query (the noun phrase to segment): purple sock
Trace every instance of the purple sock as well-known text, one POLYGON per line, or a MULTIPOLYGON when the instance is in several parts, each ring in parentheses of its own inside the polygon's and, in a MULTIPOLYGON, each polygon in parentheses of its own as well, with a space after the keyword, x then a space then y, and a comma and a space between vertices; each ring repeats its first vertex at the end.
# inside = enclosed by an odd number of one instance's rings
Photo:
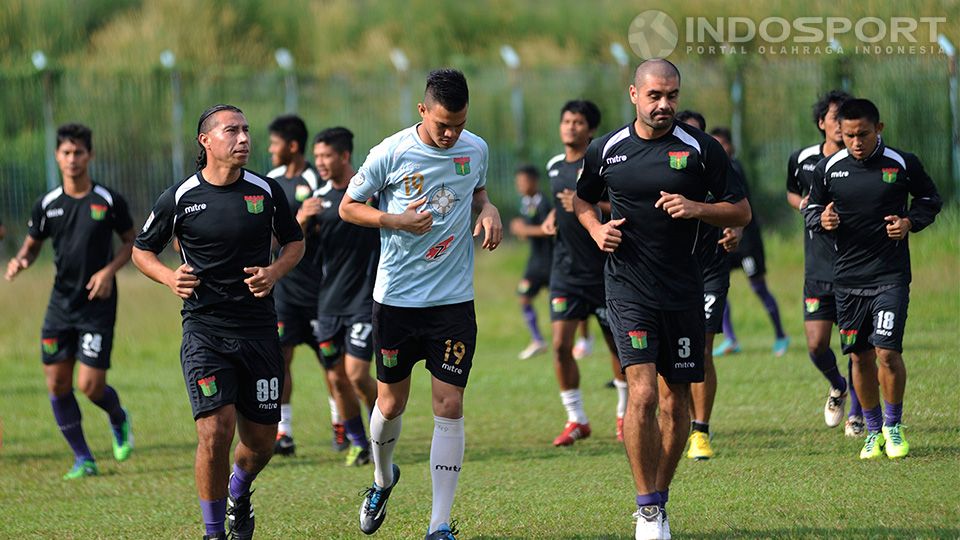
POLYGON ((877 406, 871 409, 864 409, 864 415, 867 428, 869 432, 880 432, 883 424, 883 414, 879 403, 877 406))
POLYGON ((235 463, 233 466, 233 474, 230 479, 229 486, 229 493, 235 499, 247 493, 252 483, 255 479, 258 473, 254 473, 246 472, 235 463))
POLYGON ((812 362, 830 383, 832 388, 839 390, 842 392, 847 390, 847 383, 839 372, 836 361, 835 353, 828 347, 824 352, 817 354, 810 352, 809 356, 812 362))
POLYGON ((660 505, 661 510, 665 510, 665 507, 668 501, 669 495, 669 488, 662 491, 657 492, 660 498, 659 507, 660 505))
POLYGON ((530 304, 522 306, 522 309, 525 321, 534 341, 543 342, 543 339, 537 324, 537 317, 536 312, 530 304))
POLYGON ((775 330, 776 338, 781 339, 785 337, 780 318, 779 309, 776 301, 768 289, 763 276, 750 279, 750 283, 751 287, 755 293, 761 300, 764 306, 767 311, 775 330))
POLYGON ((636 497, 636 503, 638 507, 653 505, 659 505, 661 500, 659 492, 655 491, 654 492, 642 495, 638 494, 636 497))
POLYGON ((104 390, 103 395, 99 400, 92 402, 105 411, 109 416, 111 425, 115 428, 119 428, 126 419, 126 415, 121 406, 119 398, 117 393, 111 386, 107 385, 104 390))
POLYGON ((348 420, 344 423, 345 432, 352 445, 367 449, 369 446, 361 416, 357 415, 356 417, 348 420))
POLYGON ((726 338, 735 343, 738 341, 734 331, 731 314, 731 304, 728 298, 723 311, 722 322, 722 331, 726 338))
POLYGON ((56 421, 64 437, 73 451, 77 461, 88 460, 93 461, 94 459, 88 447, 83 433, 81 412, 72 391, 62 396, 50 395, 50 401, 56 421))
POLYGON ((227 503, 226 497, 211 501, 199 499, 199 502, 205 526, 207 536, 214 536, 225 532, 225 514, 227 503))
POLYGON ((889 426, 893 426, 901 423, 903 403, 893 404, 884 401, 885 407, 884 406, 883 421, 884 425, 889 426))
POLYGON ((852 359, 848 360, 848 380, 849 382, 848 389, 850 401, 850 405, 849 416, 863 416, 863 410, 856 393, 853 382, 852 359))

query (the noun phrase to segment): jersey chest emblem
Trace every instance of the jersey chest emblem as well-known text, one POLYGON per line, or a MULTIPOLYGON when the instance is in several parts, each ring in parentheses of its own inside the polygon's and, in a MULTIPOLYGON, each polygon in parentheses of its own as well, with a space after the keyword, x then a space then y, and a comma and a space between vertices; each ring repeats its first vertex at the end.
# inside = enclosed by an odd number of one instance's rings
POLYGON ((248 212, 252 214, 259 214, 263 212, 264 207, 263 202, 265 197, 261 195, 257 196, 244 196, 248 212))
POLYGON ((302 202, 306 199, 311 195, 311 188, 306 185, 297 185, 295 192, 295 201, 302 202))
POLYGON ((425 256, 426 260, 434 260, 438 259, 447 252, 450 245, 454 239, 454 235, 452 235, 430 248, 425 256))
POLYGON ((669 160, 669 164, 671 168, 679 170, 686 168, 687 164, 687 159, 689 155, 689 152, 682 152, 679 151, 675 152, 668 152, 669 160))
POLYGON ((96 204, 90 204, 90 214, 92 219, 96 221, 101 221, 105 218, 108 207, 109 206, 96 204))
POLYGON ((882 168, 882 181, 886 183, 891 184, 896 182, 898 171, 899 173, 899 168, 893 167, 895 168, 882 168))
POLYGON ((430 197, 429 206, 430 210, 439 216, 444 217, 452 211, 455 206, 460 200, 456 192, 445 185, 441 185, 430 197))
POLYGON ((470 173, 470 156, 465 156, 463 157, 459 157, 453 158, 455 169, 456 174, 459 175, 464 176, 470 173))

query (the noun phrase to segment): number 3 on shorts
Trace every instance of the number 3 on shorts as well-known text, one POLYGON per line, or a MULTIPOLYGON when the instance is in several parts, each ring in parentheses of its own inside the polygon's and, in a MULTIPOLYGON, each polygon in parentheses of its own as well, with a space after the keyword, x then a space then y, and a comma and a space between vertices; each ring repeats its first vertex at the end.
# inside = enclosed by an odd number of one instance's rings
POLYGON ((268 380, 266 379, 259 379, 256 384, 257 388, 257 400, 261 402, 272 401, 279 399, 279 381, 277 377, 275 377, 268 380))
POLYGON ((690 338, 686 337, 681 337, 678 341, 679 348, 678 353, 679 358, 684 359, 689 358, 691 353, 691 347, 690 349, 691 342, 690 338))

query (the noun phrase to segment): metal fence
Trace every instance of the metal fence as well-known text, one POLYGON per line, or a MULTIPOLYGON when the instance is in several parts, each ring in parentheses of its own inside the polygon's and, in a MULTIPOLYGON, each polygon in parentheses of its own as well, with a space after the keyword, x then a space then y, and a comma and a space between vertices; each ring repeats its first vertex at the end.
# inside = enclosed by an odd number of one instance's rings
MULTIPOLYGON (((272 118, 294 105, 313 131, 336 125, 348 126, 355 134, 354 164, 358 166, 372 145, 413 121, 426 72, 343 73, 321 78, 307 73, 256 72, 227 68, 170 71, 159 67, 152 71, 133 73, 70 70, 0 74, 0 217, 11 232, 6 249, 22 237, 31 204, 48 189, 47 166, 50 153, 45 146, 44 107, 55 124, 76 121, 90 125, 94 131, 93 179, 119 190, 129 200, 136 221, 142 221, 159 192, 191 172, 195 153, 195 121, 201 110, 216 102, 235 103, 246 112, 254 139, 253 170, 269 169, 266 126, 272 118), (172 125, 177 105, 183 108, 181 125, 172 125), (296 84, 293 96, 286 84, 296 84)), ((833 59, 804 57, 770 60, 760 58, 738 66, 723 59, 681 62, 683 76, 681 107, 702 111, 710 126, 729 125, 736 115, 741 124, 739 156, 747 170, 757 212, 767 223, 774 224, 790 213, 783 202, 786 158, 793 149, 821 140, 810 116, 810 106, 818 94, 845 82, 852 93, 873 99, 881 109, 887 143, 917 153, 946 197, 958 195, 951 154, 952 142, 948 64, 945 56, 866 56, 849 58, 839 67, 833 59), (741 100, 734 100, 730 89, 736 80, 742 80, 741 100)), ((488 140, 491 153, 489 192, 506 216, 515 213, 513 170, 522 162, 542 164, 561 150, 557 132, 559 111, 565 100, 582 97, 598 102, 604 115, 601 132, 616 128, 634 115, 625 90, 631 79, 629 68, 600 63, 559 69, 507 69, 498 65, 466 71, 472 92, 468 128, 488 140)))

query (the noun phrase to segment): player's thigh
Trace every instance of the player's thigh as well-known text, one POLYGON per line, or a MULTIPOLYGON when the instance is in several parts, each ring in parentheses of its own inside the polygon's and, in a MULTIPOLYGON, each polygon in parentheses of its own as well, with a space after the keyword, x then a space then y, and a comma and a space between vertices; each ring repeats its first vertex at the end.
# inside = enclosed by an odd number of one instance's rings
POLYGON ((430 323, 422 319, 421 309, 390 306, 374 302, 372 318, 373 349, 377 380, 385 384, 395 384, 408 379, 414 365, 424 357, 424 350, 421 335, 424 326, 430 323))
POLYGON ((455 419, 463 416, 463 403, 464 387, 445 382, 435 377, 431 377, 431 384, 433 411, 436 416, 455 419))
POLYGON ((716 334, 722 332, 722 316, 727 300, 728 289, 717 289, 715 290, 706 290, 704 293, 704 307, 703 307, 705 322, 705 332, 711 334, 716 334))
POLYGON ((74 327, 61 327, 44 324, 41 330, 41 358, 42 362, 45 366, 54 365, 69 360, 75 360, 77 349, 79 333, 74 327))
POLYGON ((842 290, 836 290, 835 295, 837 303, 837 324, 839 331, 842 354, 860 353, 873 348, 868 339, 873 329, 871 311, 872 297, 854 295, 842 290))
POLYGON ((477 327, 473 301, 430 308, 428 314, 425 318, 429 323, 425 330, 423 342, 427 368, 434 377, 448 384, 462 388, 466 386, 472 366, 476 348, 477 327))
POLYGON ((250 421, 261 424, 277 424, 280 419, 280 397, 284 376, 284 367, 278 338, 270 339, 250 339, 236 340, 237 344, 233 359, 237 369, 238 386, 236 403, 238 414, 250 421))
POLYGON ((704 382, 704 360, 705 318, 702 310, 698 307, 693 309, 661 311, 660 328, 662 339, 657 362, 658 370, 668 384, 687 384, 693 382, 704 382))
POLYGON ((909 300, 909 286, 898 286, 881 292, 874 296, 870 304, 871 317, 873 324, 873 331, 869 340, 874 347, 902 353, 902 346, 907 320, 909 300))
POLYGON ((231 347, 228 341, 223 338, 196 332, 184 332, 181 347, 181 367, 194 418, 198 419, 201 415, 206 415, 225 405, 233 405, 237 400, 238 383, 236 370, 229 356, 231 347))
POLYGON ((112 328, 82 328, 78 329, 77 358, 83 365, 102 370, 108 370, 111 366, 111 361, 112 349, 114 337, 112 328))
POLYGON ((340 316, 328 316, 318 316, 315 321, 314 332, 318 358, 325 369, 330 370, 341 362, 345 349, 345 337, 348 330, 348 326, 344 318, 340 316))
POLYGON ((804 280, 804 311, 803 313, 804 321, 823 321, 836 322, 837 318, 837 306, 832 283, 815 280, 804 280))
POLYGON ((607 317, 622 369, 626 375, 628 366, 642 364, 655 364, 662 344, 662 338, 659 328, 659 311, 635 302, 631 302, 619 299, 607 298, 607 317))
POLYGON ((81 391, 89 397, 99 399, 107 383, 107 370, 90 366, 81 362, 78 367, 77 372, 77 385, 81 391))
POLYGON ((369 313, 351 316, 346 318, 346 330, 344 342, 344 350, 345 356, 364 361, 369 364, 373 355, 373 327, 371 318, 369 313))

